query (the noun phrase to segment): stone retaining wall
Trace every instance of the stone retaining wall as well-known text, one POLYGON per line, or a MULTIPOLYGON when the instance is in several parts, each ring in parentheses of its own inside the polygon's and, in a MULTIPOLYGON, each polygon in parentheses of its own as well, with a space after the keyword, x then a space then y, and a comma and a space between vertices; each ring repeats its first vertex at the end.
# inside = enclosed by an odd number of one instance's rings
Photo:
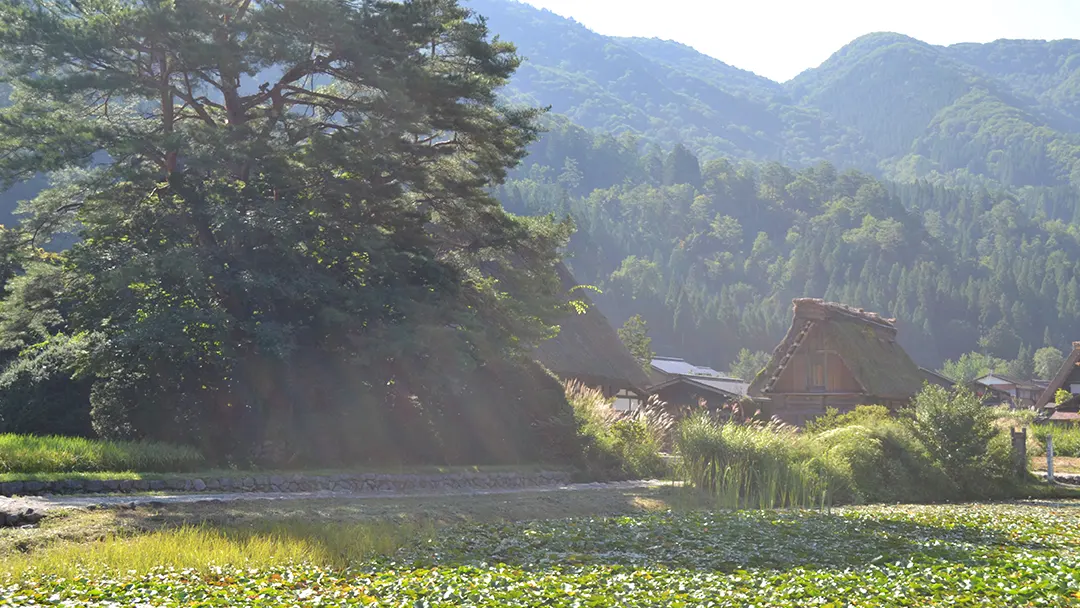
POLYGON ((483 472, 436 474, 349 474, 317 476, 300 474, 226 477, 213 477, 131 480, 68 480, 49 482, 33 481, 0 483, 0 496, 20 496, 55 494, 132 493, 145 492, 203 492, 224 493, 247 492, 301 492, 324 491, 359 492, 411 492, 429 490, 473 490, 539 487, 571 483, 571 476, 569 472, 548 471, 544 472, 483 472))

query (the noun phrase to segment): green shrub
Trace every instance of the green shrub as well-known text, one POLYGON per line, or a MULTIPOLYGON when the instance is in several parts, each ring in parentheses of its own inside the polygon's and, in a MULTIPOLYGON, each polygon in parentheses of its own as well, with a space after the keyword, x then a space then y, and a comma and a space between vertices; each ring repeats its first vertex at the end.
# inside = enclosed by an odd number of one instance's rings
POLYGON ((629 477, 638 478, 651 478, 660 477, 665 474, 665 462, 660 453, 660 447, 644 421, 636 419, 617 420, 610 429, 612 440, 611 446, 615 453, 619 455, 623 463, 623 470, 629 477))
POLYGON ((203 455, 190 447, 148 442, 128 442, 95 440, 73 437, 37 436, 5 434, 0 436, 0 473, 49 473, 106 471, 161 472, 182 472, 195 470, 204 465, 203 455))
POLYGON ((28 349, 10 363, 0 376, 0 432, 22 434, 50 434, 74 436, 92 436, 89 395, 90 380, 75 378, 75 364, 79 350, 85 346, 79 340, 58 336, 41 345, 28 349))
POLYGON ((996 416, 993 410, 984 406, 975 394, 963 388, 951 392, 939 386, 929 385, 914 398, 912 406, 905 411, 907 421, 914 436, 926 449, 930 456, 965 497, 975 497, 999 493, 998 489, 1008 481, 1008 464, 1004 473, 1000 470, 1001 461, 1011 461, 1011 455, 1003 457, 1000 448, 990 449, 995 437, 1003 434, 995 425, 996 416))
POLYGON ((815 434, 850 425, 868 425, 872 426, 878 423, 889 421, 892 417, 890 410, 884 406, 876 405, 859 405, 854 410, 841 414, 838 409, 831 407, 827 408, 826 414, 808 422, 806 428, 807 433, 815 434))
POLYGON ((984 406, 968 391, 953 393, 932 385, 918 395, 913 406, 900 417, 894 417, 882 406, 863 406, 844 414, 831 410, 802 433, 784 424, 741 421, 731 416, 700 413, 684 420, 679 427, 676 442, 683 480, 689 484, 716 495, 724 506, 762 508, 782 506, 809 506, 834 502, 930 502, 951 499, 1006 496, 1014 481, 1012 440, 994 424, 998 413, 984 406))
POLYGON ((917 502, 938 500, 957 496, 957 489, 908 429, 898 422, 887 420, 869 424, 858 424, 836 428, 817 435, 815 442, 847 479, 847 497, 854 502, 917 502))

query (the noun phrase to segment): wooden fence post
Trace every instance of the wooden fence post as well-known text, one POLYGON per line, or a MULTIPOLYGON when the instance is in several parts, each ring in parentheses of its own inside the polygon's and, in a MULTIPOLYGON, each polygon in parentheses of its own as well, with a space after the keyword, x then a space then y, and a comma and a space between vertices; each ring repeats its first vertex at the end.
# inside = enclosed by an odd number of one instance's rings
POLYGON ((1055 483, 1053 466, 1054 456, 1053 439, 1052 435, 1048 435, 1047 438, 1046 450, 1047 462, 1047 478, 1049 483, 1055 483))
POLYGON ((1017 476, 1022 478, 1027 474, 1028 464, 1028 459, 1026 451, 1027 429, 1025 426, 1018 431, 1014 427, 1011 431, 1011 435, 1014 459, 1014 465, 1017 476))

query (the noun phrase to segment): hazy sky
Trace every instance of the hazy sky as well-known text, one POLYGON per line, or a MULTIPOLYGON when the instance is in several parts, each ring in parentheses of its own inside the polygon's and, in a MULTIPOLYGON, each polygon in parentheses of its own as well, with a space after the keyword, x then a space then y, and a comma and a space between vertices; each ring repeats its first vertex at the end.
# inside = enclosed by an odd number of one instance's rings
POLYGON ((960 42, 986 42, 1004 38, 1045 39, 1080 38, 1080 0, 668 0, 525 0, 529 3, 575 20, 604 35, 657 37, 679 41, 732 65, 783 82, 805 69, 818 65, 843 45, 866 32, 895 31, 938 45, 960 42))

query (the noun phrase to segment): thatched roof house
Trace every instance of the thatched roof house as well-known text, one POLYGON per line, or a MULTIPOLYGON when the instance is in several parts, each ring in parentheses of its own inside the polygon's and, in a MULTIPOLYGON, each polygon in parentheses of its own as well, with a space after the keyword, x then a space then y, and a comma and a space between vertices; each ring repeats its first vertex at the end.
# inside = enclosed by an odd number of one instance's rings
POLYGON ((1050 421, 1073 422, 1080 422, 1080 399, 1071 399, 1055 407, 1055 396, 1058 390, 1063 390, 1075 396, 1080 394, 1080 341, 1073 343, 1073 350, 1063 363, 1058 372, 1044 390, 1036 402, 1036 408, 1046 408, 1050 413, 1050 421))
POLYGON ((749 395, 762 404, 764 410, 791 424, 801 424, 825 413, 827 407, 848 411, 861 404, 878 404, 893 408, 904 406, 922 387, 925 377, 897 341, 895 320, 858 309, 817 299, 794 299, 793 322, 786 336, 774 352, 773 358, 749 386, 749 395))
POLYGON ((542 343, 537 348, 536 359, 549 370, 564 379, 576 379, 587 385, 603 389, 606 395, 613 396, 627 392, 643 395, 650 381, 642 366, 622 343, 615 329, 595 305, 580 291, 569 293, 578 284, 568 269, 560 263, 558 270, 560 280, 567 298, 585 301, 589 308, 582 314, 571 314, 560 320, 560 330, 557 336, 542 343))

